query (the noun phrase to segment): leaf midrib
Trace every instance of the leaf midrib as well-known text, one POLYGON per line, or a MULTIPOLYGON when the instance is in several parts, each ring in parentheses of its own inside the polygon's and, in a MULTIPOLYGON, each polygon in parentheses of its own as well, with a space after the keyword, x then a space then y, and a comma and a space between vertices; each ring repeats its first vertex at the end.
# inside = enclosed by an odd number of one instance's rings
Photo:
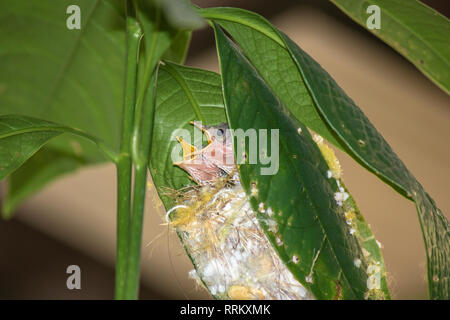
POLYGON ((15 130, 14 131, 3 134, 0 135, 0 139, 3 139, 14 136, 28 133, 41 132, 62 132, 67 131, 68 128, 62 127, 43 127, 41 128, 31 128, 15 130))
POLYGON ((186 82, 181 76, 176 69, 171 66, 170 63, 166 62, 164 68, 164 69, 168 71, 171 76, 177 81, 183 90, 187 97, 191 105, 194 112, 198 118, 198 119, 204 123, 204 118, 201 112, 200 107, 192 94, 186 82))

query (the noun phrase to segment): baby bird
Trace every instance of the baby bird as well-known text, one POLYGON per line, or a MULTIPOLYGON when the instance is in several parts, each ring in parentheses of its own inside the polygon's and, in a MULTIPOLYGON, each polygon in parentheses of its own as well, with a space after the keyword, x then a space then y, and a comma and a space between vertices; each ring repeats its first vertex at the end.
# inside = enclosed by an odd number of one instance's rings
POLYGON ((189 173, 192 179, 200 185, 205 185, 217 180, 219 178, 227 176, 236 172, 233 149, 233 140, 228 126, 225 122, 215 126, 208 126, 200 124, 196 122, 190 122, 195 126, 201 130, 206 135, 208 146, 199 149, 185 141, 181 137, 177 137, 183 151, 183 161, 173 163, 189 173))

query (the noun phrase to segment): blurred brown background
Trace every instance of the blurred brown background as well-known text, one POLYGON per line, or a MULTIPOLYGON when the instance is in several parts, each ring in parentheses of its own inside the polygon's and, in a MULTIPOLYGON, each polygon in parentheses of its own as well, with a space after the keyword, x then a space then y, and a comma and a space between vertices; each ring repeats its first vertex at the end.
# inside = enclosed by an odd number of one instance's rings
MULTIPOLYGON (((450 211, 449 187, 450 183, 450 152, 448 146, 450 135, 450 98, 427 79, 402 57, 346 17, 327 1, 280 0, 276 1, 243 0, 225 1, 193 1, 201 6, 237 6, 258 12, 266 17, 287 34, 322 65, 362 109, 434 199, 448 218, 450 211)), ((113 298, 115 246, 115 171, 112 164, 85 169, 57 181, 21 206, 15 219, 8 222, 0 221, 0 299, 108 299, 113 298), (82 275, 82 289, 69 291, 66 287, 66 267, 72 264, 80 265, 82 275)), ((427 297, 425 256, 422 238, 414 206, 372 175, 357 165, 345 154, 338 152, 344 171, 344 179, 383 248, 392 296, 398 299, 419 299, 427 297)), ((161 218, 164 213, 154 190, 150 190, 147 203, 142 254, 142 278, 141 299, 161 298, 210 298, 202 291, 196 289, 193 281, 187 278, 187 273, 192 267, 173 232, 168 231, 161 218)), ((211 30, 204 29, 195 33, 186 65, 218 71, 217 61, 211 30)), ((427 3, 449 17, 449 1, 426 0, 427 3)))

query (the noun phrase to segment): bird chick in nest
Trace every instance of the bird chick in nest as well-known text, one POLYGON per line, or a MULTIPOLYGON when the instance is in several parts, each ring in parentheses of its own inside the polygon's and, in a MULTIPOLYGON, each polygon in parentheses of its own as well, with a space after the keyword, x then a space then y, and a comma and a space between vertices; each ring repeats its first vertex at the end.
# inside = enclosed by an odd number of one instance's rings
MULTIPOLYGON (((185 170, 198 185, 185 191, 174 207, 167 212, 168 221, 176 230, 195 267, 189 274, 218 299, 313 299, 312 295, 296 280, 286 266, 280 259, 263 231, 250 204, 249 199, 240 183, 233 152, 233 140, 226 124, 215 126, 204 126, 194 123, 206 136, 209 144, 203 148, 197 148, 178 137, 183 150, 183 161, 174 164, 185 170)), ((277 228, 275 219, 266 222, 277 228)))
POLYGON ((177 138, 182 147, 183 153, 183 161, 174 163, 176 165, 188 172, 192 179, 200 185, 209 183, 213 183, 219 179, 230 176, 233 172, 237 175, 233 151, 233 142, 227 123, 222 123, 216 126, 204 126, 196 122, 190 123, 202 130, 206 137, 208 144, 206 147, 199 149, 178 137, 177 138))

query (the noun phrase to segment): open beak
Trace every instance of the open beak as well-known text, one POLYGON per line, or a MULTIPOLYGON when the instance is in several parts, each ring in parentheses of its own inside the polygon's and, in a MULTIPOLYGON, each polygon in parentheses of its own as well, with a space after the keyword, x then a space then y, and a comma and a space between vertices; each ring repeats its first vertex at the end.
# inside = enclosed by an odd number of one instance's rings
POLYGON ((199 122, 195 122, 191 121, 190 123, 202 131, 207 139, 208 145, 204 147, 197 147, 184 140, 180 137, 176 137, 182 148, 183 156, 183 161, 175 162, 174 164, 187 172, 191 178, 199 184, 203 184, 209 181, 212 181, 223 176, 224 172, 231 172, 234 166, 234 161, 229 166, 225 161, 225 156, 230 154, 233 155, 232 148, 221 143, 216 138, 215 130, 218 130, 217 127, 211 126, 204 126, 199 122))
POLYGON ((190 120, 190 124, 194 125, 196 127, 201 130, 205 135, 207 139, 209 145, 212 141, 212 136, 213 136, 208 130, 206 126, 204 126, 197 122, 191 121, 190 120))
MULTIPOLYGON (((177 136, 176 138, 180 144, 182 148, 183 152, 183 161, 194 159, 198 154, 198 148, 193 145, 190 144, 181 138, 181 137, 177 136)), ((212 141, 212 134, 208 131, 207 127, 202 125, 198 122, 190 121, 190 123, 202 131, 205 135, 207 139, 208 143, 208 146, 212 141)), ((178 165, 178 162, 174 164, 178 165)))
POLYGON ((178 136, 176 137, 182 148, 183 154, 183 161, 190 160, 194 158, 198 149, 194 146, 190 144, 181 138, 181 137, 178 136))

